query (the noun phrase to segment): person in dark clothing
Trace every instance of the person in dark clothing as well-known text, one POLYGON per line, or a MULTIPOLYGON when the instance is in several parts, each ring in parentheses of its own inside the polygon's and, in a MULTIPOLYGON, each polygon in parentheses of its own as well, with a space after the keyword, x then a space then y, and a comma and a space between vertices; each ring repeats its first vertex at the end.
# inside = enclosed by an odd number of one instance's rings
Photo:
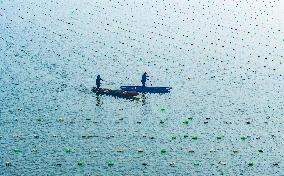
POLYGON ((142 85, 143 89, 144 88, 146 83, 146 80, 150 80, 147 78, 149 77, 146 72, 142 75, 142 81, 141 79, 142 85))
POLYGON ((101 81, 103 81, 100 76, 99 74, 96 79, 96 88, 99 89, 101 85, 101 81))

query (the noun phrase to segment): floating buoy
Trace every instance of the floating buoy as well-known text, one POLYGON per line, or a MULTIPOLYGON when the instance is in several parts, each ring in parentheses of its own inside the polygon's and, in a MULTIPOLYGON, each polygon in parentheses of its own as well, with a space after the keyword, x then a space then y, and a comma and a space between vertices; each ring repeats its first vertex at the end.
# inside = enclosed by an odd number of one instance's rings
POLYGON ((248 164, 249 166, 253 166, 254 165, 253 161, 249 161, 248 164))
POLYGON ((71 153, 71 149, 67 148, 64 149, 65 153, 71 153))
POLYGON ((246 140, 247 138, 247 136, 241 136, 241 140, 246 140))
POLYGON ((78 160, 78 165, 80 166, 84 165, 84 161, 80 160, 79 162, 78 160))
POLYGON ((4 164, 7 166, 11 166, 11 162, 8 161, 4 164))
POLYGON ((193 116, 191 114, 188 118, 189 120, 193 120, 193 116))
POLYGON ((163 124, 164 122, 163 118, 162 120, 161 118, 160 123, 163 124))
POLYGON ((19 149, 14 149, 14 152, 18 154, 19 153, 22 151, 19 149))
POLYGON ((141 148, 139 149, 138 150, 139 153, 141 153, 145 151, 141 148))
POLYGON ((43 118, 42 117, 38 117, 36 120, 39 122, 43 121, 43 118))
POLYGON ((194 153, 194 150, 188 150, 189 153, 194 153))
POLYGON ((113 166, 114 165, 113 161, 110 160, 107 162, 108 166, 113 166))
POLYGON ((34 148, 30 151, 35 152, 39 151, 38 150, 34 148))
POLYGON ((184 120, 183 122, 184 124, 188 124, 190 122, 188 120, 184 120))
POLYGON ((172 139, 175 140, 176 138, 175 134, 174 136, 173 134, 172 139))
POLYGON ((182 137, 186 138, 190 135, 186 134, 183 134, 185 135, 182 137))
POLYGON ((161 153, 163 154, 166 153, 166 149, 161 149, 161 153))
POLYGON ((258 150, 258 152, 263 153, 263 150, 259 149, 261 150, 258 150))
POLYGON ((221 140, 223 136, 217 136, 216 138, 219 140, 221 140))
POLYGON ((196 136, 192 136, 193 141, 194 140, 197 140, 199 138, 196 136))
POLYGON ((117 152, 121 153, 125 151, 122 149, 117 149, 117 152))
POLYGON ((201 164, 199 162, 195 162, 194 165, 195 166, 199 166, 201 164))
POLYGON ((164 110, 165 112, 165 108, 161 108, 162 113, 164 110))
POLYGON ((108 139, 113 138, 115 136, 110 134, 105 138, 108 139))

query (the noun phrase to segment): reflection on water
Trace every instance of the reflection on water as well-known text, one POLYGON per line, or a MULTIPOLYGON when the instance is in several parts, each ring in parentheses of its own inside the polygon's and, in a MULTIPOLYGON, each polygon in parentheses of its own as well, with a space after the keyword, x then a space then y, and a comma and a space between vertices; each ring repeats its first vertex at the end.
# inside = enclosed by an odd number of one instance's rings
MULTIPOLYGON (((146 105, 147 101, 146 100, 146 94, 144 93, 140 93, 141 96, 137 97, 125 98, 123 99, 126 99, 130 101, 135 101, 137 103, 141 104, 142 106, 146 105)), ((100 106, 104 103, 101 101, 101 96, 105 96, 104 95, 100 95, 96 94, 96 106, 100 106)), ((115 96, 111 96, 114 97, 112 98, 119 99, 119 98, 115 96)), ((161 93, 160 95, 162 95, 161 93)))
POLYGON ((142 93, 141 99, 142 103, 142 106, 146 104, 146 98, 145 93, 142 93))
POLYGON ((96 106, 101 106, 102 104, 101 100, 100 95, 96 95, 96 99, 97 101, 96 106))

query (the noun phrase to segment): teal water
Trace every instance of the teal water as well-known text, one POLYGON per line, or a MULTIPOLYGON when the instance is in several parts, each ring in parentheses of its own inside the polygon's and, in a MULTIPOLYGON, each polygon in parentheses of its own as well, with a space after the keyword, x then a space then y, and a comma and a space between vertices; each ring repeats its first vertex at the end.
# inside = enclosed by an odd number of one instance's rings
POLYGON ((283 159, 284 155, 283 142, 284 99, 283 32, 284 4, 280 1, 194 1, 113 1, 83 1, 1 0, 0 5, 0 145, 0 175, 283 175, 284 171, 283 159), (142 101, 132 101, 104 96, 96 96, 91 90, 98 73, 104 78, 103 87, 118 89, 120 85, 139 85, 141 74, 146 71, 151 76, 147 86, 173 86, 171 93, 162 95, 156 94, 146 94, 142 101))

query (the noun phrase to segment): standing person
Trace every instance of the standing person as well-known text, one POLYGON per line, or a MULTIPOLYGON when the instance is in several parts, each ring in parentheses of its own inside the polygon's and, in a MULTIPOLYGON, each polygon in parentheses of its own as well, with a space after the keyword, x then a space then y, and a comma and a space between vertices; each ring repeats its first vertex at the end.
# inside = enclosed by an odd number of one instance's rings
POLYGON ((96 88, 99 89, 101 85, 101 81, 103 81, 100 76, 99 74, 96 79, 96 88))
POLYGON ((142 75, 142 81, 141 79, 142 85, 143 89, 144 88, 146 83, 146 80, 150 80, 147 78, 149 77, 146 72, 142 75))

